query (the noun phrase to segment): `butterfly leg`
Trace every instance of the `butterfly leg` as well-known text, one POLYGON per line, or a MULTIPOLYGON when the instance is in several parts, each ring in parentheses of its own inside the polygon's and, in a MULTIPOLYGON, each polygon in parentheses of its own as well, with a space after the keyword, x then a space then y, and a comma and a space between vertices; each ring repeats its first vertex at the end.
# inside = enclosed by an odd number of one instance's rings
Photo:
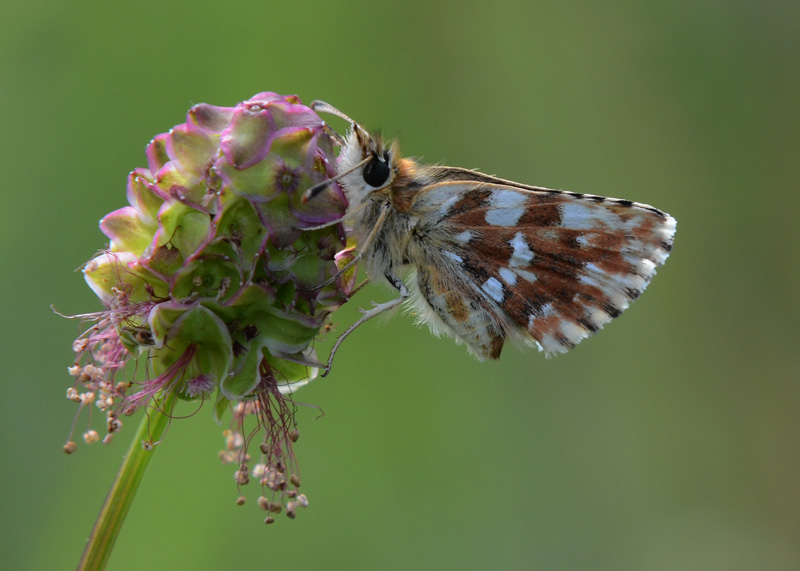
POLYGON ((276 351, 271 351, 271 353, 274 357, 309 367, 320 368, 326 367, 326 365, 315 359, 313 357, 295 354, 284 353, 276 351))
POLYGON ((362 316, 354 323, 347 328, 337 339, 331 350, 327 364, 327 366, 321 376, 325 377, 330 372, 335 354, 345 338, 362 324, 371 319, 402 304, 410 295, 409 289, 401 279, 387 271, 384 275, 391 285, 400 292, 400 297, 390 301, 380 304, 373 302, 373 307, 368 310, 360 309, 362 316))
MULTIPOLYGON (((378 218, 371 232, 359 247, 362 252, 367 249, 375 238, 391 207, 390 203, 382 203, 381 210, 378 218)), ((313 292, 321 289, 332 283, 340 275, 351 268, 360 261, 362 257, 362 253, 358 253, 353 259, 340 269, 330 278, 321 284, 316 286, 310 290, 303 290, 313 292)), ((403 283, 396 277, 389 278, 389 275, 387 271, 387 278, 395 288, 400 289, 395 282, 403 283)), ((364 203, 356 209, 359 210, 368 203, 364 203)))

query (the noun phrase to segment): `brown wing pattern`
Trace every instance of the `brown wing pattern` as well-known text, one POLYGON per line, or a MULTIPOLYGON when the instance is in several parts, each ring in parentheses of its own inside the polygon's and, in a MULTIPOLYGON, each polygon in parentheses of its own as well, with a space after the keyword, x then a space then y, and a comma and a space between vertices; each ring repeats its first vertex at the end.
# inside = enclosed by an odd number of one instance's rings
POLYGON ((456 185, 447 192, 440 223, 452 239, 449 244, 476 291, 493 302, 523 331, 535 339, 547 354, 566 351, 625 310, 644 290, 671 250, 676 223, 672 217, 650 206, 629 201, 557 191, 534 190, 496 185, 456 185))

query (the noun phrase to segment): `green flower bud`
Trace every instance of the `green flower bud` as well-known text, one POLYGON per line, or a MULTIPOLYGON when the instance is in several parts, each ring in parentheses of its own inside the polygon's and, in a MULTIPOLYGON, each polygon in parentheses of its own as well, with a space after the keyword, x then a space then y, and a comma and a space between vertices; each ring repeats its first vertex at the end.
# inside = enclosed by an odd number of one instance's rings
MULTIPOLYGON (((170 392, 186 400, 213 400, 216 420, 232 407, 234 419, 223 457, 237 463, 237 484, 249 481, 248 453, 242 433, 245 416, 256 413, 266 435, 261 445, 260 480, 267 491, 295 498, 299 481, 292 449, 297 433, 287 395, 316 376, 314 343, 331 312, 346 301, 354 286, 354 271, 338 273, 352 258, 341 221, 347 209, 346 197, 335 182, 308 203, 302 200, 304 190, 335 175, 335 144, 321 119, 296 97, 264 92, 232 108, 198 104, 189 111, 186 122, 154 138, 147 147, 148 168, 135 169, 128 178, 128 205, 103 217, 99 227, 110 240, 108 249, 84 265, 85 280, 106 306, 103 312, 81 316, 94 322, 74 344, 77 359, 70 371, 76 380, 67 397, 83 406, 93 402, 107 414, 107 442, 121 426, 120 419, 170 392), (134 380, 121 382, 116 378, 131 360, 141 357, 134 380)), ((86 442, 100 439, 92 430, 86 442)))

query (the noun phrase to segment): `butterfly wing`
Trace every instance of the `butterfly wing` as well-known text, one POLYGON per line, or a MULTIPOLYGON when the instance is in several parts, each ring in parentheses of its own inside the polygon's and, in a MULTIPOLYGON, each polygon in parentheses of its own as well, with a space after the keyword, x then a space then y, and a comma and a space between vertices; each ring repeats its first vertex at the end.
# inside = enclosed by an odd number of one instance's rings
POLYGON ((546 354, 563 353, 619 315, 641 294, 670 253, 676 226, 675 219, 653 207, 631 201, 538 188, 495 183, 451 181, 433 184, 420 193, 414 209, 421 214, 418 234, 428 240, 440 258, 417 263, 420 292, 445 328, 467 343, 480 358, 498 358, 506 337, 511 333, 534 339, 546 354))

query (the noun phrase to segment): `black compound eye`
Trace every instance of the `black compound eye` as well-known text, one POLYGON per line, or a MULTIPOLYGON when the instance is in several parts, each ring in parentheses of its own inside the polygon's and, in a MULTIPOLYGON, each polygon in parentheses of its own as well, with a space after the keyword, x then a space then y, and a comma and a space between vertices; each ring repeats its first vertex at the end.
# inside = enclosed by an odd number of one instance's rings
POLYGON ((365 166, 362 173, 364 181, 372 187, 380 187, 386 183, 390 175, 390 168, 388 162, 388 153, 384 153, 383 159, 375 155, 373 157, 365 166))

